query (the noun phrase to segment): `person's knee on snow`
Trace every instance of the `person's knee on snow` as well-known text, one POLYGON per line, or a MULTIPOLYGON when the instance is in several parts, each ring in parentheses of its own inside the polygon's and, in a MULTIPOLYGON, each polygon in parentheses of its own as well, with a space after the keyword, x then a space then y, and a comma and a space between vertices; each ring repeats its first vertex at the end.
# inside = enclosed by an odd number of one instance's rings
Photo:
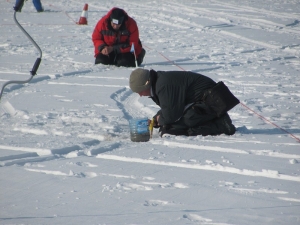
POLYGON ((106 55, 101 54, 97 55, 97 56, 95 60, 95 64, 98 64, 111 65, 113 62, 114 55, 106 55))

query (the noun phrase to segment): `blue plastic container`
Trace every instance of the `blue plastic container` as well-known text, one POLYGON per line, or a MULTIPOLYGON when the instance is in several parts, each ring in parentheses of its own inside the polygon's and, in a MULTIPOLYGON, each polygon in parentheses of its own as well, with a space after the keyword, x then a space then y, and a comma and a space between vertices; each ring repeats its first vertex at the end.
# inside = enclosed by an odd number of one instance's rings
POLYGON ((148 118, 137 118, 129 120, 130 132, 131 141, 136 142, 145 142, 149 141, 150 137, 150 134, 148 124, 148 118))

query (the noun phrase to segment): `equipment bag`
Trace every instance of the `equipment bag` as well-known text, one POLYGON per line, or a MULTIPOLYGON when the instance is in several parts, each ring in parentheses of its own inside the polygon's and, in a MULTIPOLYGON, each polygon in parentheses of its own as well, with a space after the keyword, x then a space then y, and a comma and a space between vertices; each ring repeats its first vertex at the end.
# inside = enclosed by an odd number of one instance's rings
POLYGON ((230 110, 238 104, 241 102, 233 95, 225 84, 221 81, 220 81, 212 88, 204 92, 203 101, 217 117, 221 116, 225 113, 230 110))

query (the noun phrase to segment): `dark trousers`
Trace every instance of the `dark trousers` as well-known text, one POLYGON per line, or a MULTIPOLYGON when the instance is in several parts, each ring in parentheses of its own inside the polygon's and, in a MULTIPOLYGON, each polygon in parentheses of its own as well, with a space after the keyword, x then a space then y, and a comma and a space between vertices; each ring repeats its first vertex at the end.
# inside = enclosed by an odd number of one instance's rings
POLYGON ((165 127, 165 132, 172 134, 179 135, 195 136, 200 135, 204 136, 211 135, 217 135, 228 132, 227 128, 225 126, 224 121, 226 121, 229 125, 234 127, 228 114, 226 112, 223 116, 219 117, 211 113, 209 113, 209 109, 203 104, 197 104, 186 110, 183 116, 177 121, 165 127))
POLYGON ((43 10, 43 8, 40 0, 33 0, 33 3, 37 11, 39 11, 43 10))
MULTIPOLYGON (((34 7, 35 7, 37 11, 42 11, 43 9, 42 5, 40 1, 41 0, 34 0, 32 1, 34 5, 34 7)), ((17 0, 16 3, 16 5, 21 1, 19 0, 17 0)), ((20 9, 20 12, 21 10, 23 6, 23 4, 20 9)))
POLYGON ((116 54, 113 52, 107 56, 100 53, 96 58, 95 60, 95 64, 114 65, 120 67, 120 66, 127 67, 135 67, 135 58, 133 53, 126 53, 116 54))
MULTIPOLYGON (((212 120, 216 118, 216 115, 215 115, 208 113, 209 110, 207 106, 203 104, 195 104, 186 110, 181 118, 175 122, 171 124, 172 126, 173 127, 179 129, 186 129, 200 125, 204 124, 207 122, 212 120)), ((161 110, 155 115, 161 115, 161 110)))

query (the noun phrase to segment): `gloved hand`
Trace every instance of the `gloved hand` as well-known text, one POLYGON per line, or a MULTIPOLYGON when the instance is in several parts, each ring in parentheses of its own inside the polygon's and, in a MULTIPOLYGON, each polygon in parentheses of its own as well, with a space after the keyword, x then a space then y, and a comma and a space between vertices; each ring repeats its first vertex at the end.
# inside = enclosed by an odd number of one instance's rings
POLYGON ((160 128, 161 125, 158 123, 158 120, 161 114, 161 110, 159 110, 156 115, 153 116, 155 122, 154 123, 154 128, 160 128))

